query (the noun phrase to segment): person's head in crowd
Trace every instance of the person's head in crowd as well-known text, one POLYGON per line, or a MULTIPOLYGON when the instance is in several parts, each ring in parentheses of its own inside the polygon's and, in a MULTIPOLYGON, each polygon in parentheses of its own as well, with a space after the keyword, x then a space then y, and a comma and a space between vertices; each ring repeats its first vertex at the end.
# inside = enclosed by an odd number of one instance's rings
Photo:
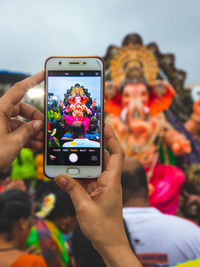
POLYGON ((80 121, 76 121, 74 122, 73 122, 70 128, 70 131, 72 135, 73 140, 74 139, 78 138, 79 139, 85 138, 85 131, 83 123, 80 121))
POLYGON ((198 224, 199 226, 200 224, 200 196, 197 194, 187 192, 190 191, 185 188, 187 188, 185 185, 184 190, 182 196, 183 196, 183 200, 180 206, 180 210, 184 216, 184 217, 189 219, 198 224))
POLYGON ((28 194, 22 190, 12 189, 13 190, 8 190, 1 194, 0 195, 0 234, 1 238, 10 243, 14 247, 22 250, 30 232, 30 230, 34 219, 33 215, 32 206, 31 200, 28 194))
POLYGON ((129 164, 124 169, 122 173, 121 184, 122 182, 123 201, 123 205, 127 207, 129 206, 140 207, 145 207, 149 206, 148 197, 148 184, 146 175, 145 171, 143 167, 137 160, 133 159, 129 160, 129 164))
POLYGON ((17 189, 24 191, 27 191, 26 185, 25 185, 24 181, 19 179, 13 180, 9 179, 11 178, 6 178, 2 183, 1 187, 1 191, 2 193, 6 191, 6 190, 17 189))
POLYGON ((180 210, 186 219, 187 218, 200 225, 200 188, 199 169, 198 165, 193 164, 194 169, 188 169, 186 175, 186 181, 183 186, 182 190, 182 194, 180 204, 180 210))
POLYGON ((60 189, 54 193, 49 194, 49 195, 44 198, 44 203, 48 202, 46 198, 50 198, 51 206, 48 213, 43 217, 46 219, 53 222, 59 228, 62 233, 67 235, 68 234, 72 232, 75 226, 76 222, 75 210, 72 202, 71 199, 67 193, 60 189))
MULTIPOLYGON (((42 203, 45 196, 46 196, 51 193, 56 193, 61 188, 52 180, 47 182, 41 179, 37 179, 35 185, 34 199, 38 205, 42 203)), ((40 207, 37 208, 37 209, 38 210, 40 207)))

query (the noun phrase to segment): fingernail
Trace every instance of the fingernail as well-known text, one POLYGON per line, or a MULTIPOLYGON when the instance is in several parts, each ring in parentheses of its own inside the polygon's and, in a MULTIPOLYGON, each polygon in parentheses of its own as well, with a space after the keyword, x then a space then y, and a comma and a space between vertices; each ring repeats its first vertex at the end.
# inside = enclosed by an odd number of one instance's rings
POLYGON ((34 128, 37 132, 42 126, 43 122, 40 120, 38 120, 34 122, 33 125, 34 128))
POLYGON ((64 177, 60 176, 58 177, 56 177, 56 183, 62 187, 66 187, 65 186, 67 183, 67 181, 64 177))

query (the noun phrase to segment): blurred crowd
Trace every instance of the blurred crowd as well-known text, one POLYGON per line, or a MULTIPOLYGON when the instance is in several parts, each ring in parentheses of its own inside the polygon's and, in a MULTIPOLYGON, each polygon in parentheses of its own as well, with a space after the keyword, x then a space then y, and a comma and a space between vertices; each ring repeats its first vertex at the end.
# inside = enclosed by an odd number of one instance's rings
MULTIPOLYGON (((200 266, 199 196, 191 194, 183 189, 183 201, 179 212, 182 216, 165 214, 149 204, 149 190, 148 181, 144 167, 133 157, 124 157, 124 153, 110 125, 105 125, 104 131, 105 145, 109 148, 105 152, 105 169, 96 180, 78 183, 76 180, 64 175, 60 175, 51 181, 45 181, 45 177, 39 177, 39 171, 34 179, 27 177, 26 171, 23 167, 23 158, 16 157, 25 145, 40 151, 43 147, 43 134, 40 130, 43 124, 43 115, 33 107, 20 102, 27 90, 44 79, 44 73, 41 72, 15 85, 0 98, 0 186, 0 267, 61 267, 101 267, 105 266, 110 267, 164 267, 173 266, 190 261, 187 266, 200 266), (26 118, 29 122, 23 122, 16 119, 17 114, 26 118), (16 179, 20 172, 24 174, 22 180, 16 179), (10 164, 16 165, 14 174, 10 164)), ((32 164, 29 165, 29 172, 32 164)))
MULTIPOLYGON (((77 222, 75 209, 69 195, 65 192, 53 181, 46 182, 40 179, 34 180, 34 184, 31 179, 19 180, 20 179, 10 180, 11 168, 3 170, 0 174, 1 187, 0 202, 0 251, 2 261, 9 261, 11 265, 18 255, 29 253, 35 259, 40 255, 43 259, 43 266, 99 267, 106 266, 102 258, 94 248, 89 240, 83 235, 77 222)), ((148 184, 144 168, 137 160, 130 158, 125 160, 121 179, 123 196, 123 215, 126 232, 131 248, 136 254, 143 266, 171 266, 183 262, 196 259, 200 257, 200 232, 198 224, 195 220, 182 218, 179 216, 168 215, 161 213, 158 209, 149 206, 148 195, 148 184)), ((19 260, 13 266, 26 266, 26 260, 19 260)), ((27 260, 31 261, 31 257, 27 260)))

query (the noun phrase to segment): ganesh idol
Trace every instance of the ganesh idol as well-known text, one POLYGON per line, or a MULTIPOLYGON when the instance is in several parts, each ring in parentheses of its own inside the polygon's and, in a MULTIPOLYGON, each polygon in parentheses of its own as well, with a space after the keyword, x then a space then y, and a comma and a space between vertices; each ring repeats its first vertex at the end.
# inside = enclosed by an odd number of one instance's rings
POLYGON ((175 91, 171 85, 166 81, 157 79, 158 69, 158 64, 153 53, 144 46, 136 44, 129 42, 121 48, 115 48, 115 52, 110 59, 107 71, 105 110, 106 114, 106 122, 112 126, 124 150, 127 157, 136 157, 145 168, 149 185, 149 197, 150 205, 157 208, 161 211, 168 214, 175 214, 177 210, 180 192, 185 179, 183 171, 177 167, 159 162, 159 148, 164 143, 171 148, 172 153, 177 156, 186 154, 191 152, 190 143, 183 134, 175 130, 171 124, 167 121, 163 112, 169 107, 175 95, 175 91))
POLYGON ((63 101, 60 102, 60 104, 63 109, 63 113, 66 125, 70 125, 75 121, 82 121, 86 133, 89 127, 90 122, 90 118, 89 117, 92 113, 92 109, 95 107, 96 103, 93 99, 92 106, 91 104, 89 108, 86 104, 88 101, 88 99, 86 95, 84 95, 84 89, 79 84, 75 84, 75 85, 72 89, 71 96, 68 97, 68 99, 69 105, 65 106, 63 101))

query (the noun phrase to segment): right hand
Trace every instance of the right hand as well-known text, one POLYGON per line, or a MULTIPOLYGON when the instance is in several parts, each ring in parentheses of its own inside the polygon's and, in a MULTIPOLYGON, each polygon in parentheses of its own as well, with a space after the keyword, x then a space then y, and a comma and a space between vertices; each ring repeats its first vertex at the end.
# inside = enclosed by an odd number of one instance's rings
POLYGON ((122 195, 120 179, 121 181, 121 173, 124 155, 123 151, 110 126, 106 125, 105 128, 105 140, 110 152, 110 156, 106 155, 106 168, 98 178, 96 181, 92 180, 87 187, 87 192, 77 180, 69 177, 70 176, 62 175, 56 177, 56 183, 65 191, 69 194, 73 202, 75 208, 78 221, 82 231, 87 238, 93 243, 95 247, 103 245, 103 246, 112 244, 114 238, 118 239, 121 232, 123 233, 124 229, 122 215, 122 195))
POLYGON ((95 248, 101 255, 107 267, 141 267, 141 266, 130 248, 125 232, 122 214, 122 199, 121 178, 121 174, 124 156, 123 151, 111 127, 106 124, 104 133, 105 143, 108 148, 110 153, 105 153, 105 169, 97 179, 98 180, 91 180, 88 185, 86 190, 77 180, 65 175, 58 176, 55 181, 61 188, 69 194, 73 202, 76 211, 76 215, 81 229, 83 233, 92 243, 95 248))

